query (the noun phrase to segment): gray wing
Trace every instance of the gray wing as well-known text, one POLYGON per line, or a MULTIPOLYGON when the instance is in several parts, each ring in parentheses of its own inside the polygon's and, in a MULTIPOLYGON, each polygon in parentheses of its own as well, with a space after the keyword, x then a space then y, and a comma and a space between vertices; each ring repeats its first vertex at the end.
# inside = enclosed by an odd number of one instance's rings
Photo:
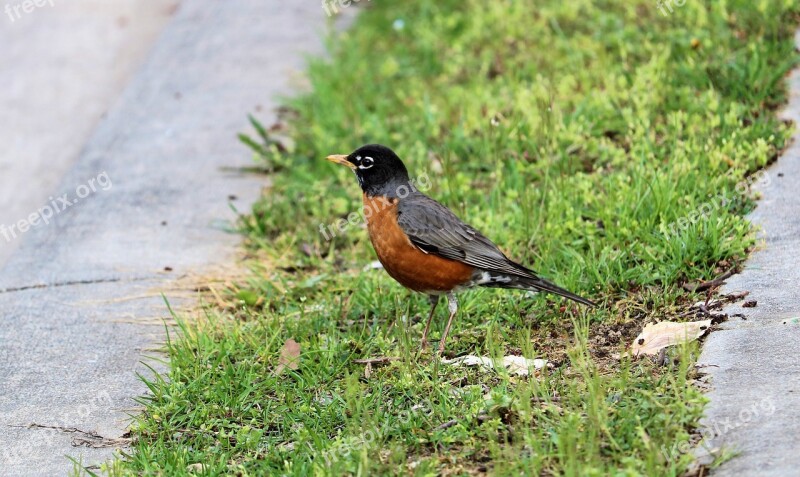
POLYGON ((477 268, 525 277, 537 278, 533 272, 509 260, 492 241, 473 228, 463 222, 444 206, 423 194, 417 193, 399 201, 398 206, 398 224, 409 237, 412 243, 425 252, 467 264, 477 268))

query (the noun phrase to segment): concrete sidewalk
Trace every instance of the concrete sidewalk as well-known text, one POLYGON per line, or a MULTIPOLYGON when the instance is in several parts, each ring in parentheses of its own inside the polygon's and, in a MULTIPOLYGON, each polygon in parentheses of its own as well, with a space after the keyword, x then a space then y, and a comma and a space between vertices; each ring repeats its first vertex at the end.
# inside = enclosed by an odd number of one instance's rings
POLYGON ((120 98, 83 147, 79 159, 52 193, 56 198, 64 194, 71 205, 53 216, 49 225, 30 230, 0 275, 0 454, 0 474, 12 476, 62 476, 72 468, 66 454, 88 465, 110 458, 113 448, 122 445, 128 415, 136 406, 133 398, 146 392, 135 373, 149 374, 139 360, 163 337, 164 327, 152 318, 168 315, 159 297, 140 297, 167 288, 176 277, 234 262, 239 238, 224 230, 233 218, 228 200, 245 210, 264 184, 264 178, 221 171, 225 168, 249 165, 249 152, 236 140, 236 134, 247 129, 246 113, 251 112, 270 125, 277 95, 290 93, 291 76, 304 69, 303 53, 322 51, 321 35, 327 18, 317 2, 303 5, 270 0, 231 0, 224 2, 185 0, 120 98))
POLYGON ((44 4, 26 13, 19 1, 0 0, 0 76, 3 80, 0 92, 0 182, 0 268, 26 235, 19 230, 18 223, 48 202, 63 176, 76 161, 89 136, 124 88, 177 8, 175 0, 74 0, 44 4))
MULTIPOLYGON (((711 377, 710 404, 707 409, 704 434, 713 437, 707 445, 712 450, 726 450, 740 453, 712 473, 718 476, 772 476, 779 477, 800 475, 800 307, 800 193, 800 131, 795 135, 793 144, 768 171, 761 190, 763 197, 749 219, 761 229, 767 246, 751 255, 743 272, 729 279, 722 292, 749 291, 748 300, 756 300, 757 307, 741 307, 742 302, 724 310, 732 317, 708 337, 699 363, 711 377)), ((800 70, 795 70, 790 78, 790 102, 783 115, 800 125, 800 70)), ((795 41, 800 48, 800 32, 795 41)))

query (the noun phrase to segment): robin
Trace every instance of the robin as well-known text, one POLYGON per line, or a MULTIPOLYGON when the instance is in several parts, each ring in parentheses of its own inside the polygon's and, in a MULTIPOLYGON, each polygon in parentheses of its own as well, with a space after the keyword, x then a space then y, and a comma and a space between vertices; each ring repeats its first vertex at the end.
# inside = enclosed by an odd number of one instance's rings
POLYGON ((330 155, 328 160, 348 167, 354 171, 363 192, 363 205, 369 236, 379 260, 388 274, 406 288, 429 295, 431 308, 422 337, 422 348, 427 348, 427 337, 433 316, 441 295, 446 295, 449 307, 449 317, 439 344, 439 352, 443 353, 447 336, 458 308, 456 292, 475 286, 549 292, 588 306, 596 306, 593 302, 570 292, 538 276, 536 272, 510 259, 489 239, 472 227, 464 223, 446 207, 415 189, 404 163, 392 150, 382 145, 372 144, 360 147, 349 155, 330 155))

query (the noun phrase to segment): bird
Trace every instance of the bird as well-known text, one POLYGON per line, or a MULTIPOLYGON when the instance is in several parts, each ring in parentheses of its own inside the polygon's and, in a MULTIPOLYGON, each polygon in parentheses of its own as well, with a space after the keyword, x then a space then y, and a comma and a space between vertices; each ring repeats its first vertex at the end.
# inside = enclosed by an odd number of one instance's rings
POLYGON ((431 307, 423 333, 421 346, 424 350, 428 345, 427 339, 434 313, 442 295, 448 300, 449 317, 439 342, 438 353, 444 353, 446 341, 458 309, 457 292, 474 287, 513 289, 552 293, 588 306, 597 306, 594 302, 577 295, 546 280, 529 268, 508 258, 490 239, 458 218, 450 209, 419 191, 402 160, 388 147, 378 144, 367 144, 348 154, 327 155, 327 160, 350 168, 355 174, 362 190, 362 199, 368 234, 378 259, 387 273, 404 287, 428 296, 431 307))

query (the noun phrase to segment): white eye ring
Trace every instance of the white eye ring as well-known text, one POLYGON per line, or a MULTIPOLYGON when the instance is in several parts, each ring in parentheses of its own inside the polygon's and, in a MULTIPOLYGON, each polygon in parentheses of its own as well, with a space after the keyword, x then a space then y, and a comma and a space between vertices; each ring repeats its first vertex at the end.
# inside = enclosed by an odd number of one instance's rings
POLYGON ((358 167, 363 170, 371 168, 374 164, 374 160, 370 157, 364 157, 360 162, 358 167))

